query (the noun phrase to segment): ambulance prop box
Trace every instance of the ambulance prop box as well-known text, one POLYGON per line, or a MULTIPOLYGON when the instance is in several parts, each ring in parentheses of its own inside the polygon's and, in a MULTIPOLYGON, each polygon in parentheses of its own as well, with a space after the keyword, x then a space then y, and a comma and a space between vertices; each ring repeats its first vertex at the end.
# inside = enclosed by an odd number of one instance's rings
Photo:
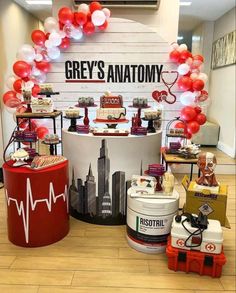
POLYGON ((199 190, 197 186, 196 182, 189 180, 188 176, 185 176, 182 181, 182 184, 186 191, 186 203, 184 207, 184 212, 192 214, 199 214, 200 211, 209 218, 207 219, 211 219, 220 221, 221 225, 227 228, 231 228, 230 227, 228 220, 226 216, 227 199, 228 185, 219 185, 219 192, 212 192, 206 185, 205 189, 199 190))

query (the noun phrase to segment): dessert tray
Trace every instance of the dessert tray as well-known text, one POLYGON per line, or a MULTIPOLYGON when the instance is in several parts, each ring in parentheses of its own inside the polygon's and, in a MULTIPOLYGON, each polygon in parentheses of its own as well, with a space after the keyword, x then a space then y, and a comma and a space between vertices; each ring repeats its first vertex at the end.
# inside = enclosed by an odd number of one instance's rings
POLYGON ((53 156, 52 155, 48 156, 38 156, 34 158, 31 164, 31 165, 27 166, 33 170, 40 170, 54 166, 66 161, 68 160, 66 158, 62 156, 56 156, 58 155, 53 156))
POLYGON ((129 135, 129 131, 128 130, 114 129, 107 129, 101 128, 99 129, 94 129, 93 131, 93 135, 96 136, 127 136, 129 135))

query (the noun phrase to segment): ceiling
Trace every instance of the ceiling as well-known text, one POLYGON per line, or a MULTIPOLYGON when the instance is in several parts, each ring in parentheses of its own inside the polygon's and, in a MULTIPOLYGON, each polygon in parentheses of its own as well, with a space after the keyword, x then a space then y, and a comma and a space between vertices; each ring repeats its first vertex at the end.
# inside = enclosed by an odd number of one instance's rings
MULTIPOLYGON (((193 5, 189 6, 180 6, 180 12, 179 31, 192 31, 196 27, 203 21, 214 21, 220 17, 235 6, 235 0, 181 0, 182 2, 191 1, 193 5)), ((33 5, 27 5, 25 0, 13 0, 16 2, 38 18, 43 21, 46 17, 51 16, 51 6, 33 5)), ((81 4, 83 1, 81 0, 81 4)), ((166 1, 162 0, 160 1, 166 1)))

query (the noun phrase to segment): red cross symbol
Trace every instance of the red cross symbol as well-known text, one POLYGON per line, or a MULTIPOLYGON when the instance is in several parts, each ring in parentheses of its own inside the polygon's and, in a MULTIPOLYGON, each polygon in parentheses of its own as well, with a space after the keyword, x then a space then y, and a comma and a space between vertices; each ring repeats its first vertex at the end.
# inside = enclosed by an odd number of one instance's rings
POLYGON ((212 251, 211 252, 215 250, 216 248, 214 244, 210 243, 209 243, 205 245, 205 249, 208 251, 212 251))
POLYGON ((176 242, 177 245, 181 247, 184 247, 185 243, 186 242, 182 239, 178 239, 176 242))

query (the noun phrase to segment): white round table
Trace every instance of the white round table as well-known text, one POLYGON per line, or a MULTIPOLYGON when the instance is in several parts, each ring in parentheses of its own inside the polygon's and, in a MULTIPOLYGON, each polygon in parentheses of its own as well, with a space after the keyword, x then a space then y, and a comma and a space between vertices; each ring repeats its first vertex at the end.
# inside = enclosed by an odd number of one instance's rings
POLYGON ((70 194, 70 212, 73 217, 92 223, 107 225, 116 225, 125 224, 126 212, 126 198, 127 190, 130 186, 130 182, 132 175, 140 175, 143 171, 147 169, 149 164, 159 163, 160 159, 160 151, 162 135, 161 131, 143 136, 136 136, 130 135, 125 137, 117 136, 95 136, 91 134, 79 134, 62 130, 63 149, 64 155, 69 161, 70 167, 70 179, 71 185, 69 190, 70 194))

